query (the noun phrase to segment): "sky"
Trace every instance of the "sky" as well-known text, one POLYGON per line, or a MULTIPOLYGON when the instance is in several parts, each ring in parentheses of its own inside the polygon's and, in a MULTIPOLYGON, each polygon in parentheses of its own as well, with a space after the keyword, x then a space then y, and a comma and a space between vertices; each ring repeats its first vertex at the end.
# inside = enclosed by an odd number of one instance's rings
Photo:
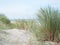
POLYGON ((0 13, 2 13, 6 15, 9 19, 36 19, 36 15, 39 9, 42 8, 48 7, 48 5, 52 7, 57 8, 59 9, 60 7, 60 1, 58 0, 0 0, 0 13))

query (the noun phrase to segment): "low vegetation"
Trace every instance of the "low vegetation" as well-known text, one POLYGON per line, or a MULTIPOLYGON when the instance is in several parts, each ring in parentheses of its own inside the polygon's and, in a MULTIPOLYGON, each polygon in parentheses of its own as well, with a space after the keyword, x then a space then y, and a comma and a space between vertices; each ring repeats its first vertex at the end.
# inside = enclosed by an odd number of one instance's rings
POLYGON ((36 37, 38 41, 44 40, 45 41, 52 41, 59 42, 60 40, 59 36, 60 38, 59 34, 60 36, 60 11, 56 9, 49 7, 47 8, 41 8, 38 13, 37 16, 37 21, 33 19, 31 20, 27 19, 29 20, 22 20, 24 19, 20 20, 15 20, 14 24, 13 22, 12 24, 11 22, 5 15, 1 14, 0 15, 0 30, 3 29, 10 29, 15 28, 19 29, 30 30, 36 37))

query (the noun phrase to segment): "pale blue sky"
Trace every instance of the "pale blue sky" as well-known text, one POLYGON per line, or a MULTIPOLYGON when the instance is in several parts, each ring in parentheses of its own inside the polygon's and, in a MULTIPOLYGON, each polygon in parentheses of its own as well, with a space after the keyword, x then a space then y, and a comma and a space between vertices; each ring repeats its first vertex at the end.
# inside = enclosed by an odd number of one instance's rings
POLYGON ((49 4, 51 6, 59 9, 60 7, 60 1, 58 0, 0 0, 0 13, 4 13, 9 19, 20 19, 18 18, 23 19, 32 19, 36 17, 37 16, 35 16, 38 11, 41 7, 48 7, 49 4))

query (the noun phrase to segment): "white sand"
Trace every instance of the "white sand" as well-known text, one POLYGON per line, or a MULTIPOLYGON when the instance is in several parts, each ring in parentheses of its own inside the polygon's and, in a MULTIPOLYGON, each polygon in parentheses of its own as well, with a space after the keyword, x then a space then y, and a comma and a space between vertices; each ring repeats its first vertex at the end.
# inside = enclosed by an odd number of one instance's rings
MULTIPOLYGON (((18 30, 18 29, 8 29, 8 30, 2 30, 6 32, 9 34, 5 36, 5 39, 7 42, 4 43, 4 42, 3 42, 4 44, 3 45, 32 45, 32 44, 35 44, 36 42, 32 40, 36 40, 34 39, 35 37, 33 36, 33 34, 30 32, 25 30, 18 30)), ((0 45, 1 45, 1 42, 0 45)), ((4 40, 3 41, 4 41, 4 40)))

